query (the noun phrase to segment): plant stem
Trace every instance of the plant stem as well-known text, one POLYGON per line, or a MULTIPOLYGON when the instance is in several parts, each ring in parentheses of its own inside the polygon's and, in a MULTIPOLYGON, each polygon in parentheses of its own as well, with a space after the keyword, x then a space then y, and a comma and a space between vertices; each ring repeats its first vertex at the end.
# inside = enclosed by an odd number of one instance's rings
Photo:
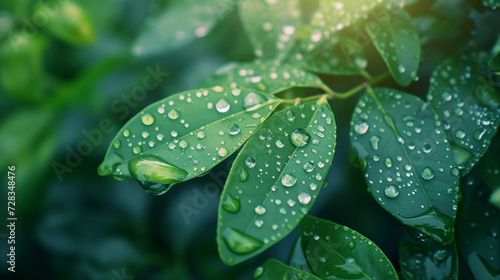
POLYGON ((328 93, 328 98, 331 99, 345 99, 349 98, 362 90, 367 87, 376 85, 385 79, 390 76, 390 72, 387 71, 373 78, 370 78, 369 81, 365 82, 346 92, 342 93, 337 93, 332 91, 328 93))

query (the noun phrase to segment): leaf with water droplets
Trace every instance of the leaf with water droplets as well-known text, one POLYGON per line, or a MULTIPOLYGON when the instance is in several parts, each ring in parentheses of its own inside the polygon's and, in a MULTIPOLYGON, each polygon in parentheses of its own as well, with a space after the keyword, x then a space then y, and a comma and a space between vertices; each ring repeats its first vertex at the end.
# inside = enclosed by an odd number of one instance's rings
POLYGON ((361 70, 367 67, 367 59, 364 57, 362 45, 357 41, 346 36, 336 35, 330 39, 324 41, 318 45, 310 45, 300 46, 293 58, 298 64, 307 69, 314 72, 331 75, 355 75, 360 74, 361 70))
POLYGON ((500 54, 498 54, 490 60, 488 64, 491 70, 497 73, 498 74, 500 74, 500 54))
POLYGON ((279 55, 285 55, 288 48, 293 47, 295 43, 295 38, 301 23, 301 18, 300 1, 296 0, 242 0, 239 4, 239 16, 248 37, 253 47, 256 56, 266 59, 280 59, 279 55))
POLYGON ((400 245, 399 251, 400 259, 400 265, 404 279, 410 280, 424 280, 429 279, 452 280, 457 279, 458 273, 458 257, 455 242, 453 242, 447 245, 444 245, 431 239, 427 241, 417 241, 409 237, 407 237, 400 245))
POLYGON ((452 145, 455 161, 461 171, 461 176, 467 174, 482 156, 489 146, 492 137, 496 134, 500 121, 500 91, 493 81, 489 79, 493 76, 485 64, 483 55, 471 54, 464 55, 459 59, 451 59, 438 66, 431 77, 429 92, 427 98, 430 105, 438 114, 444 124, 445 130, 452 145))
POLYGON ((159 54, 179 48, 191 42, 197 38, 203 37, 210 33, 217 23, 225 10, 231 10, 233 5, 229 5, 224 9, 218 7, 216 3, 212 1, 207 1, 198 0, 194 1, 175 1, 170 5, 155 18, 147 21, 146 25, 143 30, 136 39, 132 47, 132 53, 137 56, 150 56, 159 54))
POLYGON ((359 233, 347 227, 307 215, 303 219, 299 225, 302 239, 302 245, 305 251, 307 259, 315 274, 324 279, 392 279, 398 279, 395 269, 382 251, 371 241, 359 233))
POLYGON ((269 259, 261 266, 256 269, 254 273, 254 279, 271 280, 281 279, 286 280, 321 280, 318 277, 305 271, 300 270, 296 268, 291 267, 281 263, 275 259, 269 259))
POLYGON ((232 167, 222 194, 219 210, 218 233, 217 237, 220 256, 226 264, 235 265, 262 252, 289 234, 312 206, 320 190, 332 161, 336 142, 336 127, 333 114, 325 98, 322 97, 316 100, 298 104, 274 114, 252 135, 239 154, 232 167), (259 240, 250 247, 245 240, 259 240), (227 234, 237 231, 238 237, 227 234), (308 167, 311 163, 314 168, 308 167), (236 243, 233 239, 240 240, 236 243), (242 172, 246 175, 241 177, 242 172))
POLYGON ((299 235, 296 240, 294 245, 290 253, 288 262, 290 266, 310 273, 314 273, 311 269, 309 265, 305 255, 302 249, 302 239, 300 235, 299 235))
POLYGON ((215 88, 195 90, 179 93, 152 104, 130 120, 118 133, 109 148, 106 157, 99 168, 99 175, 111 175, 119 179, 133 177, 143 185, 146 190, 159 195, 167 189, 157 186, 182 182, 202 175, 236 151, 250 136, 255 129, 268 117, 281 101, 255 91, 214 87, 215 88))
POLYGON ((417 29, 413 26, 410 15, 402 9, 394 10, 392 14, 378 17, 377 20, 369 21, 366 26, 366 30, 376 48, 387 65, 392 75, 397 83, 403 86, 407 86, 413 81, 416 76, 420 60, 420 54, 421 50, 420 41, 417 29))
POLYGON ((417 97, 392 89, 379 88, 371 90, 361 98, 356 107, 351 122, 351 142, 357 153, 367 183, 376 201, 390 213, 403 223, 419 230, 441 242, 448 243, 452 241, 454 220, 459 199, 458 182, 459 171, 454 162, 451 147, 445 135, 443 126, 429 106, 417 97))
POLYGON ((317 75, 292 64, 281 64, 277 61, 265 61, 258 60, 248 63, 234 63, 224 67, 217 71, 216 75, 204 84, 205 86, 226 85, 231 87, 235 87, 249 89, 254 89, 264 93, 273 94, 283 91, 287 89, 296 87, 319 88, 329 91, 328 88, 317 75))
POLYGON ((457 218, 457 233, 456 237, 460 255, 467 264, 475 279, 496 280, 500 279, 500 210, 487 202, 492 191, 480 180, 469 175, 463 178, 463 183, 464 187, 462 188, 464 199, 461 210, 457 218))
POLYGON ((483 0, 482 2, 484 6, 489 7, 496 10, 498 8, 500 8, 500 0, 483 0))

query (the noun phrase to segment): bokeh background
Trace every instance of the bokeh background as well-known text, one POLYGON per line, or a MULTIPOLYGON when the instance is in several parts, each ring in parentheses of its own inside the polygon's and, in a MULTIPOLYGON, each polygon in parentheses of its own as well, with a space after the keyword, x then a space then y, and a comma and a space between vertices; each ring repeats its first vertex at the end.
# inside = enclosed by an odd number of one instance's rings
MULTIPOLYGON (((285 262, 297 235, 296 231, 263 254, 235 267, 227 267, 219 260, 216 244, 216 215, 220 193, 230 168, 231 159, 214 168, 208 175, 178 185, 164 195, 158 197, 145 193, 135 181, 129 179, 122 182, 97 175, 97 169, 114 135, 127 120, 149 104, 175 93, 196 88, 222 66, 233 61, 250 61, 255 58, 231 1, 191 1, 193 10, 171 12, 165 30, 182 30, 186 24, 208 24, 210 30, 201 29, 193 38, 176 33, 179 40, 167 44, 141 36, 157 23, 153 21, 181 1, 155 0, 50 0, 46 1, 18 0, 1 0, 0 5, 0 171, 3 191, 7 181, 7 166, 16 165, 16 273, 8 273, 6 259, 8 230, 6 224, 6 190, 1 193, 0 222, 0 275, 2 279, 94 279, 117 280, 148 279, 251 279, 254 269, 268 258, 273 257, 285 262), (201 6, 217 14, 209 21, 198 21, 196 7, 201 6), (155 86, 144 90, 144 79, 149 76, 155 78, 155 86), (152 54, 145 55, 140 51, 149 48, 152 54)), ((333 167, 328 176, 329 183, 311 211, 313 215, 351 227, 374 241, 397 266, 399 241, 404 237, 404 228, 378 206, 367 191, 359 170, 351 164, 348 135, 349 121, 356 98, 332 105, 339 125, 337 150, 333 167)), ((425 62, 421 67, 418 81, 406 90, 421 96, 426 95, 428 78, 435 65, 445 57, 462 50, 470 39, 479 46, 491 46, 495 40, 490 31, 470 32, 474 29, 490 30, 488 26, 500 26, 494 14, 489 12, 465 15, 474 1, 424 1, 412 9, 413 16, 430 11, 435 2, 452 6, 435 10, 433 16, 419 19, 419 29, 426 32, 424 51, 425 62)), ((362 81, 359 77, 323 77, 334 89, 343 90, 362 81)), ((368 70, 376 72, 384 65, 375 59, 368 70)), ((305 91, 288 91, 283 96, 302 95, 305 91)), ((396 87, 389 80, 386 85, 396 87)))

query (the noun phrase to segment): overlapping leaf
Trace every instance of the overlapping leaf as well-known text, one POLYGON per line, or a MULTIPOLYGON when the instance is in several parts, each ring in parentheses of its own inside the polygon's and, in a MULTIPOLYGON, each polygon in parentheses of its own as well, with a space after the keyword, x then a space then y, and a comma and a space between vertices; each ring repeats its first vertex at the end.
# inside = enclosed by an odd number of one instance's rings
POLYGON ((221 197, 217 237, 220 256, 226 264, 233 265, 241 262, 265 250, 289 234, 296 226, 313 204, 320 190, 332 162, 336 140, 336 127, 333 114, 325 98, 321 96, 318 100, 301 103, 272 115, 252 136, 237 157, 232 167, 221 197))
POLYGON ((410 16, 403 9, 397 9, 389 16, 379 17, 378 21, 370 21, 366 26, 366 30, 378 51, 387 65, 392 75, 398 84, 405 86, 409 85, 416 76, 420 60, 420 51, 421 53, 420 41, 417 29, 412 24, 410 16))
POLYGON ((457 218, 457 242, 460 254, 467 264, 475 279, 494 280, 500 279, 500 240, 499 236, 500 232, 500 210, 488 203, 488 197, 492 191, 479 180, 469 176, 463 179, 466 183, 462 189, 464 197, 463 210, 457 218))
POLYGON ((500 54, 497 54, 496 56, 492 58, 489 62, 489 66, 491 70, 497 73, 497 74, 500 73, 500 54))
POLYGON ((310 216, 306 216, 299 225, 303 244, 307 259, 313 270, 321 279, 398 279, 395 269, 382 251, 371 241, 357 232, 344 226, 310 216))
POLYGON ((453 239, 453 228, 459 196, 458 187, 458 178, 459 172, 454 163, 451 147, 446 137, 443 126, 434 112, 421 100, 411 95, 393 89, 382 88, 371 90, 361 98, 356 107, 351 122, 351 142, 356 151, 371 193, 378 203, 403 223, 419 230, 441 242, 448 243, 453 239))
POLYGON ((458 257, 456 247, 454 242, 447 245, 443 245, 433 240, 425 241, 427 242, 416 241, 408 237, 400 244, 400 265, 404 279, 411 280, 442 279, 440 280, 453 280, 457 279, 458 273, 458 257))
POLYGON ((254 274, 254 279, 273 280, 279 279, 308 280, 321 280, 317 276, 301 270, 285 265, 274 259, 269 259, 262 266, 257 268, 254 274))
POLYGON ((329 91, 327 87, 317 75, 292 64, 282 64, 277 61, 258 61, 247 63, 234 63, 220 69, 213 78, 205 83, 206 86, 227 85, 231 87, 235 87, 249 89, 253 89, 270 94, 274 94, 290 88, 297 87, 320 88, 329 91))
POLYGON ((119 178, 132 177, 139 181, 151 191, 157 193, 162 191, 150 188, 157 184, 168 184, 185 181, 203 174, 232 154, 249 138, 252 133, 271 113, 281 101, 253 91, 218 87, 189 91, 177 94, 152 104, 130 120, 118 133, 110 147, 104 161, 99 168, 99 175, 111 175, 119 178))
POLYGON ((271 1, 261 0, 244 0, 239 2, 239 15, 245 29, 247 35, 254 49, 255 55, 264 59, 273 59, 285 54, 288 49, 294 46, 295 42, 295 37, 301 24, 300 0, 275 0, 271 1))
POLYGON ((473 169, 490 188, 495 189, 500 188, 500 136, 498 133, 497 136, 493 138, 491 144, 488 149, 478 162, 473 169))
POLYGON ((494 8, 492 9, 500 8, 500 0, 484 0, 482 1, 484 6, 494 8))
POLYGON ((290 266, 310 273, 313 273, 308 263, 305 255, 302 249, 302 239, 300 235, 299 235, 290 253, 288 262, 290 266))
POLYGON ((430 106, 435 109, 444 124, 446 133, 452 144, 455 160, 461 171, 461 175, 468 173, 488 148, 492 137, 496 134, 500 121, 500 92, 496 84, 492 79, 491 73, 484 64, 481 57, 475 54, 463 56, 459 59, 451 59, 438 66, 432 75, 428 99, 430 106))
POLYGON ((195 0, 193 1, 175 1, 164 10, 157 18, 148 21, 146 25, 132 46, 132 53, 138 56, 150 56, 173 50, 183 46, 196 39, 206 36, 215 26, 225 11, 224 8, 231 9, 235 4, 231 4, 231 0, 225 0, 228 4, 224 6, 219 5, 214 1, 207 1, 195 0))

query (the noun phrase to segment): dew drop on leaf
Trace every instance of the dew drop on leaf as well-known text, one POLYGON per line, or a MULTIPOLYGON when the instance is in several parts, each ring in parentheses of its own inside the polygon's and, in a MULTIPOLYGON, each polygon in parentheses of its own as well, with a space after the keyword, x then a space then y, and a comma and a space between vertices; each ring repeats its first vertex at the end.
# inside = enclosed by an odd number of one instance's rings
POLYGON ((249 109, 255 106, 260 104, 264 101, 262 97, 259 95, 253 92, 251 92, 245 97, 244 102, 244 104, 243 105, 245 109, 249 109))
POLYGON ((261 276, 264 272, 264 268, 262 266, 258 266, 260 267, 257 267, 254 273, 254 278, 257 278, 261 276))
POLYGON ((255 159, 251 157, 247 157, 245 160, 245 165, 249 168, 253 168, 256 164, 256 163, 255 159))
POLYGON ((260 205, 259 205, 254 208, 256 209, 254 209, 256 214, 258 215, 262 215, 266 213, 266 208, 264 206, 260 205))
POLYGON ((287 111, 286 114, 287 118, 289 121, 293 121, 295 118, 295 116, 294 112, 290 111, 287 111))
POLYGON ((381 139, 379 136, 375 135, 374 135, 369 138, 369 139, 371 146, 373 150, 378 150, 378 146, 381 139))
POLYGON ((263 242, 244 233, 232 228, 226 228, 222 233, 222 237, 227 246, 229 250, 237 254, 248 254, 255 251, 260 248, 263 244, 263 242))
POLYGON ((144 114, 141 118, 143 124, 148 126, 154 123, 154 119, 153 115, 149 114, 151 113, 148 113, 144 114))
POLYGON ((298 195, 298 199, 301 204, 306 205, 310 203, 311 199, 312 199, 310 194, 306 193, 301 193, 298 195))
POLYGON ((228 133, 231 135, 235 135, 239 134, 241 130, 238 124, 232 123, 228 126, 228 133))
POLYGON ((189 145, 189 143, 185 140, 181 140, 179 143, 179 147, 183 148, 184 149, 188 147, 189 145))
POLYGON ((422 177, 426 180, 432 180, 434 178, 434 174, 433 170, 429 167, 427 167, 423 169, 422 173, 422 177))
POLYGON ((249 174, 247 170, 245 168, 241 167, 240 168, 238 171, 239 176, 239 180, 240 182, 244 182, 247 181, 249 174))
POLYGON ((284 146, 284 144, 281 140, 277 140, 275 143, 276 147, 281 148, 285 147, 284 146))
POLYGON ((368 123, 367 123, 363 121, 359 121, 354 125, 354 129, 357 134, 362 135, 366 133, 368 131, 369 127, 368 123))
POLYGON ((311 160, 310 162, 306 162, 303 167, 305 171, 309 173, 313 171, 315 168, 315 166, 313 162, 311 160))
POLYGON ((179 114, 177 110, 173 109, 169 111, 168 116, 170 119, 175 120, 179 118, 179 114))
POLYGON ((290 141, 297 147, 302 147, 308 144, 309 143, 311 138, 308 132, 302 129, 295 129, 290 135, 290 141))
POLYGON ((142 148, 141 146, 137 146, 132 149, 134 154, 138 154, 142 152, 142 148))
POLYGON ((230 195, 229 194, 223 202, 222 200, 221 206, 222 204, 222 209, 228 212, 232 213, 236 213, 240 210, 241 206, 240 201, 230 195))
POLYGON ((350 249, 354 249, 356 245, 354 241, 350 241, 349 243, 348 241, 348 246, 350 249))
POLYGON ((225 147, 221 147, 218 152, 218 153, 220 157, 224 157, 227 156, 228 152, 226 148, 225 147))
POLYGON ((204 131, 200 131, 197 133, 197 137, 200 139, 206 138, 205 137, 206 135, 204 131))
POLYGON ((389 198, 396 198, 399 194, 399 190, 397 186, 393 185, 390 185, 386 187, 384 193, 385 191, 385 195, 389 198))
POLYGON ((286 187, 291 187, 295 185, 297 181, 297 179, 294 175, 290 174, 286 174, 282 177, 281 181, 282 185, 286 187))

